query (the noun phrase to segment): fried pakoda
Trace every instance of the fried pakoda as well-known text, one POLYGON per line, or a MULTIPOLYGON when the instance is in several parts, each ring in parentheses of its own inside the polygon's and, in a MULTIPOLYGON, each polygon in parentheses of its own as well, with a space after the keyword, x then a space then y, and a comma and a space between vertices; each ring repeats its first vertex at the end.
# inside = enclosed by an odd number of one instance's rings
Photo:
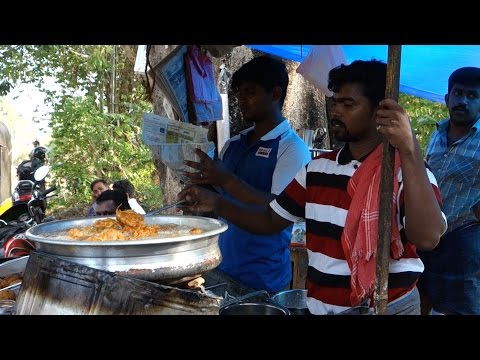
POLYGON ((120 223, 123 227, 127 226, 133 228, 144 225, 144 219, 143 215, 139 214, 132 210, 128 210, 122 211, 117 208, 116 213, 116 218, 119 224, 120 223))
POLYGON ((9 290, 3 290, 5 291, 0 291, 0 300, 16 300, 16 295, 13 291, 9 290))
POLYGON ((72 228, 67 231, 67 235, 71 238, 75 240, 83 240, 86 236, 87 238, 88 234, 85 230, 85 228, 79 228, 81 229, 76 228, 72 228))
POLYGON ((203 233, 203 230, 199 228, 193 228, 190 230, 190 234, 195 235, 197 235, 203 233))
POLYGON ((109 241, 122 240, 126 240, 128 239, 127 234, 126 234, 121 230, 119 230, 111 228, 101 230, 99 233, 96 233, 90 236, 85 239, 87 241, 109 241))
POLYGON ((22 281, 22 275, 18 273, 16 273, 3 278, 0 278, 0 289, 14 284, 22 281))
POLYGON ((122 228, 121 224, 114 219, 112 218, 108 218, 106 219, 98 220, 93 224, 93 228, 100 231, 106 229, 114 229, 121 230, 122 228))
POLYGON ((130 233, 132 238, 142 238, 151 237, 159 234, 159 225, 155 225, 147 226, 149 225, 144 225, 136 228, 132 227, 129 227, 125 226, 123 230, 129 233, 130 233))

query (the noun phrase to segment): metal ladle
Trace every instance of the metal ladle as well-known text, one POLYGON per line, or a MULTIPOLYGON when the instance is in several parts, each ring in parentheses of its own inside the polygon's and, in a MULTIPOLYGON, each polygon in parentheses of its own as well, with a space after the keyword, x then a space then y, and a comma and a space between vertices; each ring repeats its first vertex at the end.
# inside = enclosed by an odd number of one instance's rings
POLYGON ((185 203, 185 200, 179 200, 177 202, 165 205, 157 209, 151 211, 145 214, 145 216, 150 216, 154 215, 158 213, 185 203))

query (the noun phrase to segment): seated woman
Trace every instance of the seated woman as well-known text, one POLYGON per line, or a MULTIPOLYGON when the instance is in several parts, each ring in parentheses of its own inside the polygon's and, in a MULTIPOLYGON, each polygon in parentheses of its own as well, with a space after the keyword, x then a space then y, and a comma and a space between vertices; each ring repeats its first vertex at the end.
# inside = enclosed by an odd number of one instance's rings
POLYGON ((96 201, 96 216, 115 215, 116 209, 125 210, 131 209, 128 200, 126 193, 118 190, 106 190, 100 194, 96 201))

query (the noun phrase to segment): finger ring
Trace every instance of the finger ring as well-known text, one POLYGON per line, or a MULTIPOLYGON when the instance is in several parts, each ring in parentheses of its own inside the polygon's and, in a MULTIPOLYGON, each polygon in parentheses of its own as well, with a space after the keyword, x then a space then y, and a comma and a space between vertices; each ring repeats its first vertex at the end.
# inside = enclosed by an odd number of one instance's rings
POLYGON ((380 131, 381 125, 377 125, 376 128, 377 132, 379 129, 380 131))

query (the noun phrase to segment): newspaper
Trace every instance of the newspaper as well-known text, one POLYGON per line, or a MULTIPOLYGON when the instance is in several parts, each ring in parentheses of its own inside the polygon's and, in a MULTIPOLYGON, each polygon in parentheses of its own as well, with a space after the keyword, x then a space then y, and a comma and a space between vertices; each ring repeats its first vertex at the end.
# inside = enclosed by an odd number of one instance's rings
POLYGON ((176 120, 172 120, 152 113, 143 113, 142 134, 142 141, 147 145, 171 144, 194 143, 208 143, 208 130, 202 127, 195 125, 181 122, 176 120))
POLYGON ((187 48, 185 44, 177 47, 171 52, 160 62, 153 68, 156 81, 159 86, 169 101, 182 122, 189 122, 187 96, 187 85, 184 58, 187 52, 187 48))
POLYGON ((154 155, 154 159, 158 159, 164 164, 171 169, 177 178, 187 184, 189 180, 184 174, 185 171, 192 172, 197 171, 183 164, 183 160, 201 161, 195 152, 196 147, 209 155, 210 158, 214 158, 215 144, 208 141, 208 130, 199 126, 169 119, 152 113, 144 113, 142 127, 142 141, 149 146, 154 155))
POLYGON ((208 154, 210 158, 213 158, 215 149, 215 144, 211 141, 206 143, 195 143, 173 144, 163 144, 150 146, 152 151, 161 162, 171 169, 176 177, 185 184, 189 183, 189 178, 185 176, 185 172, 196 172, 198 171, 184 164, 183 161, 188 160, 197 162, 201 161, 195 152, 196 147, 200 149, 205 153, 208 154))

